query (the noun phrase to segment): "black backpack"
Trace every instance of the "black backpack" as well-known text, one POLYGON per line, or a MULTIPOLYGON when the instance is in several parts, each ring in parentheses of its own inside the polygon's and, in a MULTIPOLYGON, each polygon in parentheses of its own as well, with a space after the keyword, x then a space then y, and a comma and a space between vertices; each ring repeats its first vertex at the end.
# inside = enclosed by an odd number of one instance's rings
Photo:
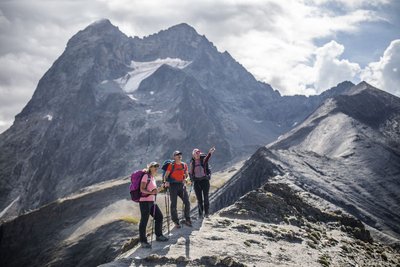
MULTIPOLYGON (((205 171, 206 175, 208 179, 211 179, 211 168, 208 162, 207 161, 204 165, 204 160, 206 156, 206 154, 201 154, 200 157, 200 163, 203 168, 205 171)), ((195 162, 194 158, 191 159, 192 167, 191 175, 194 179, 194 166, 195 162)))

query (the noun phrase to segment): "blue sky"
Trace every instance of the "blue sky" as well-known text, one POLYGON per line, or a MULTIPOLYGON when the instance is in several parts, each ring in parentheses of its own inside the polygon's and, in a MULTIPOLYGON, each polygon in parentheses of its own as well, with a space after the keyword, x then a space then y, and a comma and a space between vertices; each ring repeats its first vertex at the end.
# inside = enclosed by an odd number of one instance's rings
POLYGON ((226 50, 239 62, 247 68, 257 79, 268 83, 285 95, 302 94, 308 95, 318 94, 344 80, 349 80, 355 83, 363 80, 400 97, 400 1, 396 0, 257 0, 222 0, 218 1, 206 0, 196 2, 185 0, 156 1, 120 0, 11 0, 1 0, 0 8, 0 133, 12 124, 15 115, 19 113, 32 96, 39 80, 64 50, 67 42, 75 33, 97 20, 107 18, 123 32, 129 36, 145 36, 183 22, 190 24, 201 34, 206 36, 222 52, 226 50))
MULTIPOLYGON (((373 61, 378 61, 383 54, 384 50, 388 47, 391 41, 400 38, 400 1, 391 1, 391 3, 386 5, 372 6, 368 8, 375 11, 386 20, 379 20, 381 21, 366 22, 359 26, 359 31, 350 33, 340 32, 335 36, 335 39, 347 48, 343 53, 342 57, 359 63, 361 67, 365 67, 369 63, 373 61)), ((331 37, 314 40, 317 46, 321 46, 330 41, 331 37)), ((346 12, 339 8, 338 9, 337 4, 331 7, 339 14, 344 12, 346 12)))

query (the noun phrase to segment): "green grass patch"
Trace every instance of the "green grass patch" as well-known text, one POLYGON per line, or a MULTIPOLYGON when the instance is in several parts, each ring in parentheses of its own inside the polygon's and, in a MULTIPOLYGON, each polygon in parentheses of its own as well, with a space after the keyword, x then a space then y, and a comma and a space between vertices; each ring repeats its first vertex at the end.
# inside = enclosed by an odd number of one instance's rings
POLYGON ((130 216, 127 216, 120 218, 120 220, 130 223, 134 224, 138 224, 140 220, 141 219, 130 216))
POLYGON ((307 241, 306 244, 310 247, 314 249, 317 249, 317 247, 313 242, 309 241, 307 241))
POLYGON ((212 192, 215 191, 224 185, 226 181, 224 180, 214 180, 216 181, 212 181, 210 182, 211 186, 211 190, 212 192))
POLYGON ((311 233, 311 237, 312 235, 315 239, 320 240, 321 240, 321 236, 319 232, 315 231, 311 233))
POLYGON ((246 246, 251 247, 251 243, 248 241, 244 241, 244 243, 246 246))
POLYGON ((329 267, 330 265, 330 259, 329 255, 325 254, 321 255, 318 260, 318 261, 321 265, 325 267, 329 267))

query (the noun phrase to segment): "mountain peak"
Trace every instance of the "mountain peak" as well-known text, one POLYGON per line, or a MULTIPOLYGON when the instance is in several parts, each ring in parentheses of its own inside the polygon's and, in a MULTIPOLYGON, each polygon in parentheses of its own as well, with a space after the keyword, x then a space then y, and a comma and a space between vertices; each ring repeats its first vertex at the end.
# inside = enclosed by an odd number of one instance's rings
POLYGON ((182 23, 175 25, 167 29, 167 31, 177 31, 185 33, 198 34, 194 27, 193 27, 186 23, 182 23))
POLYGON ((112 25, 112 24, 109 19, 105 18, 103 18, 98 20, 97 20, 90 24, 88 27, 92 26, 93 27, 101 26, 112 25))
POLYGON ((126 37, 126 35, 120 31, 118 27, 112 24, 109 19, 101 19, 94 22, 89 25, 84 29, 80 31, 71 38, 66 46, 68 47, 85 42, 95 42, 102 38, 106 38, 110 36, 113 39, 120 37, 126 37))
POLYGON ((195 43, 199 42, 202 38, 202 37, 195 29, 195 28, 186 23, 181 23, 176 25, 172 26, 165 30, 160 31, 157 35, 166 36, 175 40, 178 42, 188 43, 195 42, 195 43))
POLYGON ((320 96, 327 97, 331 97, 349 92, 354 85, 352 82, 348 81, 343 81, 335 86, 323 92, 320 96))
MULTIPOLYGON (((209 42, 205 36, 198 34, 194 28, 186 23, 181 23, 160 31, 156 33, 143 38, 143 40, 139 39, 132 39, 137 43, 143 42, 147 44, 144 48, 148 50, 143 54, 155 53, 158 56, 149 60, 154 60, 157 58, 179 58, 184 60, 191 61, 196 57, 200 57, 200 55, 204 49, 216 49, 211 42, 209 42), (154 42, 160 44, 159 46, 154 46, 154 42), (153 49, 158 49, 158 51, 150 52, 153 49)), ((137 44, 138 49, 142 49, 143 45, 137 44)), ((147 61, 150 59, 146 58, 143 60, 147 61)), ((141 53, 136 53, 137 55, 141 53)))
POLYGON ((106 33, 112 31, 116 31, 120 32, 118 27, 113 25, 110 21, 109 19, 104 18, 96 21, 95 21, 89 25, 82 31, 79 32, 83 32, 100 33, 106 33))
POLYGON ((379 90, 368 83, 364 81, 363 81, 358 84, 352 87, 347 93, 347 95, 354 95, 358 94, 363 91, 368 89, 377 90, 379 90))

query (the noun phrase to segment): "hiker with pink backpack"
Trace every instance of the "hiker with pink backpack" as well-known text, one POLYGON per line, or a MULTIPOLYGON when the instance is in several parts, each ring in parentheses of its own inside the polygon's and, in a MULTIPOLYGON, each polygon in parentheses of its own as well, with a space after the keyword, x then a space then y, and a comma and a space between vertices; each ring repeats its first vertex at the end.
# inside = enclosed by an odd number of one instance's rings
POLYGON ((139 226, 139 231, 141 246, 144 248, 151 248, 152 245, 147 241, 146 233, 146 229, 148 221, 150 214, 153 218, 153 222, 155 226, 152 223, 151 243, 152 243, 153 229, 155 229, 156 239, 158 241, 168 241, 168 238, 163 235, 162 232, 163 215, 161 211, 156 202, 157 193, 163 189, 162 187, 158 188, 156 184, 155 177, 158 171, 159 165, 157 162, 151 162, 146 169, 139 171, 134 172, 131 177, 131 182, 130 191, 132 200, 139 203, 141 215, 139 226))

